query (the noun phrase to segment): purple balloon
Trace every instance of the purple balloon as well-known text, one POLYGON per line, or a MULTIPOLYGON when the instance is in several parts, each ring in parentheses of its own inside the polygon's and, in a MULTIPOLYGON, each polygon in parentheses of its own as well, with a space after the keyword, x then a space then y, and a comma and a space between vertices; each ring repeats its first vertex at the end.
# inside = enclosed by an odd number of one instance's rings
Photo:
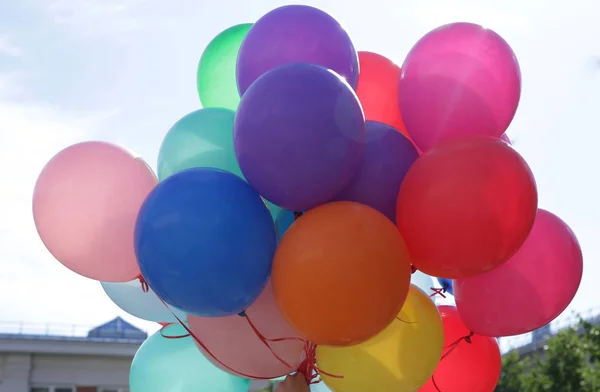
POLYGON ((237 58, 237 83, 239 92, 242 96, 252 83, 264 73, 278 66, 295 62, 306 62, 316 64, 332 70, 344 77, 353 88, 357 86, 359 69, 357 53, 349 36, 336 20, 328 14, 316 8, 302 5, 288 5, 273 10, 262 17, 251 27, 242 44, 237 58))
POLYGON ((293 211, 304 211, 329 201, 350 182, 360 164, 365 142, 365 120, 359 101, 349 85, 336 73, 323 67, 307 63, 291 63, 271 70, 259 78, 242 97, 236 113, 234 128, 234 148, 241 169, 248 182, 266 199, 283 208, 293 211))
POLYGON ((338 201, 353 201, 367 205, 386 215, 392 222, 396 222, 396 206, 399 189, 406 174, 419 155, 412 142, 399 131, 389 125, 373 121, 366 121, 366 144, 361 165, 351 181, 334 199, 338 201))

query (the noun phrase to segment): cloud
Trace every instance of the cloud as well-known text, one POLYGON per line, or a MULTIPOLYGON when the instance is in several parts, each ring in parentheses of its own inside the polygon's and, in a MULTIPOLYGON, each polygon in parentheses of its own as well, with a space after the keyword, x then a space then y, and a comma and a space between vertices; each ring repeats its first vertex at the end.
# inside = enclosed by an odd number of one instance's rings
POLYGON ((4 93, 0 98, 0 161, 2 184, 0 195, 0 285, 3 295, 0 299, 0 306, 3 310, 2 320, 29 321, 46 321, 50 323, 80 323, 93 325, 107 321, 119 314, 139 325, 152 329, 154 324, 140 322, 123 314, 106 296, 98 283, 72 273, 55 260, 44 247, 35 229, 31 209, 31 200, 35 181, 46 162, 60 150, 74 143, 95 138, 103 124, 112 117, 113 112, 68 112, 60 107, 26 100, 23 88, 13 74, 0 74, 0 85, 4 93), (20 96, 18 101, 9 98, 20 96))
POLYGON ((101 1, 91 0, 51 0, 45 9, 52 21, 58 24, 69 26, 77 30, 78 34, 104 35, 139 29, 142 25, 138 16, 143 10, 142 6, 146 5, 149 0, 105 0, 101 1))
POLYGON ((13 43, 11 38, 6 35, 0 35, 0 56, 5 55, 3 56, 16 57, 21 57, 23 53, 17 45, 13 43))

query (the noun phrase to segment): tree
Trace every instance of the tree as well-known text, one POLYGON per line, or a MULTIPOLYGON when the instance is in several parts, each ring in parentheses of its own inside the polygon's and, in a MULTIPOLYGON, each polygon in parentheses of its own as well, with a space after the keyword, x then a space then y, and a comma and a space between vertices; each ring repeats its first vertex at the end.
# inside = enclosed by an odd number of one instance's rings
POLYGON ((502 376, 498 386, 495 392, 595 392, 600 391, 600 329, 596 326, 582 320, 578 327, 565 329, 548 339, 540 356, 535 355, 521 357, 516 350, 504 356, 502 376))

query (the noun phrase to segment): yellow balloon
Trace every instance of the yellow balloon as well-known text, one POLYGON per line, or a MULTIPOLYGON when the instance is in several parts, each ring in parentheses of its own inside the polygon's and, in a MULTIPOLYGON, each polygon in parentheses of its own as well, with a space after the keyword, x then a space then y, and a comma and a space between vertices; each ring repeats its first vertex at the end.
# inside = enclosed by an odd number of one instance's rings
POLYGON ((425 293, 412 284, 407 299, 395 321, 379 334, 370 340, 355 346, 339 347, 317 346, 317 367, 324 372, 320 374, 326 385, 335 392, 363 392, 367 391, 388 392, 413 392, 418 390, 433 374, 441 358, 444 342, 444 336, 442 320, 434 303, 425 293), (344 378, 328 377, 325 372, 333 376, 339 376, 344 378))

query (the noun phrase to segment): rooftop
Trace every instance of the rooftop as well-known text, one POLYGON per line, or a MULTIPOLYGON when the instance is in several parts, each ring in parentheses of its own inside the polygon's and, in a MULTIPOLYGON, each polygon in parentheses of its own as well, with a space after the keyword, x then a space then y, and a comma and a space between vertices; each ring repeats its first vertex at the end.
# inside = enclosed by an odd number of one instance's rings
POLYGON ((106 323, 95 327, 76 325, 44 324, 39 324, 15 322, 0 322, 0 339, 23 340, 68 341, 77 342, 88 342, 141 343, 149 336, 146 332, 130 324, 121 318, 118 317, 106 323))

